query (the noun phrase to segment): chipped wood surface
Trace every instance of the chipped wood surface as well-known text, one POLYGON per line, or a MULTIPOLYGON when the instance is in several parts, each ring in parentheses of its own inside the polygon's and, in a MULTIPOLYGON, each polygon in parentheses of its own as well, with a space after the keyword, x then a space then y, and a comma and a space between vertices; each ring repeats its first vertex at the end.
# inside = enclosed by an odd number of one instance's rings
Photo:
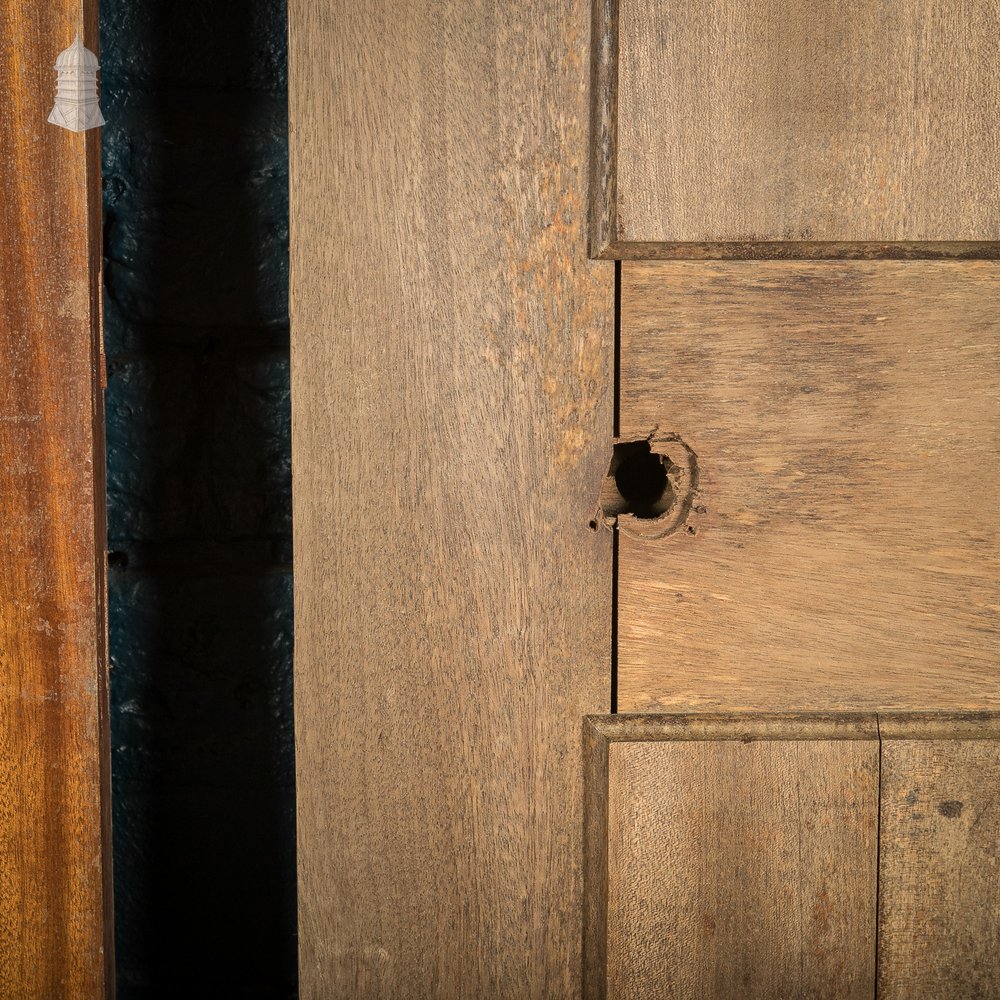
POLYGON ((607 257, 706 256, 996 256, 1000 234, 1000 189, 995 182, 1000 145, 1000 77, 1000 4, 995 0, 903 0, 875 3, 868 0, 761 2, 721 0, 601 0, 596 7, 603 59, 598 59, 591 250, 607 257))
POLYGON ((296 605, 296 733, 301 990, 303 998, 577 997, 581 981, 582 813, 579 738, 581 716, 609 704, 611 538, 588 530, 612 424, 613 268, 586 260, 590 23, 587 6, 541 2, 527 11, 487 2, 413 3, 293 0, 290 7, 292 370, 296 605))
POLYGON ((53 3, 5 4, 0 11, 0 74, 6 93, 0 108, 0 229, 3 233, 0 275, 0 517, 5 545, 0 581, 0 789, 0 996, 18 1000, 95 1000, 111 989, 110 866, 108 817, 104 589, 103 438, 99 351, 100 196, 98 132, 74 134, 47 124, 55 89, 54 59, 78 31, 91 50, 97 47, 97 3, 63 0, 53 3))
POLYGON ((588 913, 586 998, 771 998, 795 996, 868 999, 874 994, 878 744, 874 717, 805 717, 782 719, 734 718, 727 737, 725 718, 712 721, 703 740, 694 735, 706 725, 701 717, 680 718, 653 737, 649 729, 661 724, 657 717, 588 721, 588 883, 606 893, 588 913))
POLYGON ((882 262, 626 262, 622 266, 621 436, 676 432, 697 456, 698 492, 684 529, 654 543, 622 537, 619 567, 618 705, 621 711, 872 709, 979 709, 999 706, 1000 546, 996 515, 1000 505, 1000 311, 1000 275, 990 262, 882 262))
POLYGON ((966 724, 965 739, 915 740, 908 727, 898 727, 890 740, 883 731, 881 801, 878 997, 882 1000, 974 1000, 1000 996, 1000 743, 995 722, 979 740, 966 724))

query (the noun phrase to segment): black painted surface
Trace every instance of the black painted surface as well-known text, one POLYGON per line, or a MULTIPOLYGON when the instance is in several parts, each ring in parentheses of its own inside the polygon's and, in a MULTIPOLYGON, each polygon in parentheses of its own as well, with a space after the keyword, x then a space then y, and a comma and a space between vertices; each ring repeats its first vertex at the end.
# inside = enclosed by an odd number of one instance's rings
POLYGON ((159 997, 291 997, 296 993, 289 393, 288 389, 286 28, 284 0, 101 0, 101 40, 105 227, 109 544, 116 944, 119 1000, 159 997))

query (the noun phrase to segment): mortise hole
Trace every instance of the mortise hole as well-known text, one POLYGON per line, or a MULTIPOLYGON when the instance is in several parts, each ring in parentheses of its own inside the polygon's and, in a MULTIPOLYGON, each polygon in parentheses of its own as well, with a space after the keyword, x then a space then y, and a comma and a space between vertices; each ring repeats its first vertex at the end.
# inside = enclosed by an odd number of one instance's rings
POLYGON ((673 492, 668 481, 667 470, 670 464, 669 458, 652 452, 649 441, 636 441, 616 444, 614 448, 613 464, 615 484, 624 504, 619 513, 627 513, 643 519, 657 518, 671 507, 673 500, 673 492))

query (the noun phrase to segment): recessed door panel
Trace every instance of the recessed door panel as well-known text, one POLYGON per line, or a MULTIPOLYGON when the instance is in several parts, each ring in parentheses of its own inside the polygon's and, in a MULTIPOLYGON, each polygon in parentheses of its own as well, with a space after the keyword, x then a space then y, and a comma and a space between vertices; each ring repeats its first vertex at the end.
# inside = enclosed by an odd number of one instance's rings
POLYGON ((687 467, 685 516, 666 537, 648 538, 650 520, 623 524, 619 569, 618 709, 625 711, 724 709, 788 710, 982 708, 1000 705, 1000 473, 1000 271, 992 262, 625 262, 622 266, 621 435, 626 440, 649 438, 670 468, 687 467))
POLYGON ((598 5, 604 40, 597 49, 601 95, 596 164, 594 251, 608 256, 707 255, 940 255, 988 252, 969 244, 1000 239, 1000 190, 995 181, 1000 142, 1000 83, 995 69, 1000 57, 1000 8, 995 0, 767 0, 621 0, 598 5))

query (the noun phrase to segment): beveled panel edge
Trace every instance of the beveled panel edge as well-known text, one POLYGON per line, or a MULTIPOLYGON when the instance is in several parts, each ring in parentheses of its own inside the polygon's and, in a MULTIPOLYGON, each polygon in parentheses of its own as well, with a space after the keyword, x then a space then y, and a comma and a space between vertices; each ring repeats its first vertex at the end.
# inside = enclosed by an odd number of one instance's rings
POLYGON ((929 712, 893 712, 877 713, 881 740, 917 741, 936 740, 1000 740, 1000 711, 991 711, 929 712))
POLYGON ((589 206, 589 253, 593 260, 766 260, 770 259, 813 260, 921 259, 1000 260, 1000 240, 936 240, 899 241, 855 240, 845 241, 745 240, 689 242, 625 239, 618 212, 618 117, 620 33, 620 0, 592 0, 591 63, 591 109, 589 206))
POLYGON ((1000 712, 855 712, 760 713, 756 712, 587 715, 582 722, 585 817, 584 849, 583 1000, 608 1000, 607 962, 607 932, 609 881, 608 852, 609 747, 612 742, 729 741, 753 742, 812 741, 853 741, 877 743, 881 759, 883 740, 902 741, 958 740, 1000 740, 1000 712))
POLYGON ((712 741, 871 740, 878 740, 878 721, 875 713, 851 712, 764 713, 753 711, 736 712, 592 715, 586 717, 586 725, 605 742, 712 741))
POLYGON ((591 61, 591 110, 588 242, 591 259, 619 259, 614 248, 619 246, 617 204, 618 108, 619 0, 592 0, 591 61))
POLYGON ((597 173, 592 177, 591 220, 591 252, 594 259, 611 260, 958 260, 1000 260, 1000 241, 910 241, 888 242, 866 241, 789 241, 690 243, 638 242, 609 239, 607 235, 617 223, 615 166, 617 155, 615 151, 608 167, 610 178, 601 179, 603 199, 597 197, 597 173), (603 213, 599 221, 597 212, 603 213))
POLYGON ((752 711, 741 712, 589 715, 584 719, 584 739, 588 755, 597 754, 594 743, 686 741, 713 741, 918 740, 960 739, 971 740, 1000 740, 1000 711, 839 712, 764 713, 752 711))

